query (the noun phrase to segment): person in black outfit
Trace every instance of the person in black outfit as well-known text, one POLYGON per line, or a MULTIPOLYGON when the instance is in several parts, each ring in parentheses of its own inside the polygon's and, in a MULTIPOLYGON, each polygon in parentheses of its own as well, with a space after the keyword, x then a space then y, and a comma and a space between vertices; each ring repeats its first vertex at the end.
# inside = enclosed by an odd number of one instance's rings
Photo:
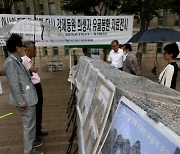
POLYGON ((164 69, 159 76, 159 83, 166 86, 167 87, 174 89, 176 88, 176 83, 178 72, 178 66, 175 59, 178 55, 179 53, 179 49, 176 43, 171 43, 173 44, 169 44, 164 47, 164 58, 168 63, 165 67, 164 69))

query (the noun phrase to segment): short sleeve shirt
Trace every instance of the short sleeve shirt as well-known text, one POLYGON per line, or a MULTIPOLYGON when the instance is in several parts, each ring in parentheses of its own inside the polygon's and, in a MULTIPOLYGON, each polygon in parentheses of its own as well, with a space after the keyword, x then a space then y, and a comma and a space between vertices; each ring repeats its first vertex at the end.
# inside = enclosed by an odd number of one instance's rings
POLYGON ((117 68, 122 68, 123 66, 123 61, 125 57, 125 56, 122 49, 119 49, 118 52, 116 52, 113 50, 111 50, 109 56, 108 57, 108 61, 112 62, 111 63, 111 66, 113 66, 117 68))
MULTIPOLYGON (((21 57, 23 61, 23 64, 27 70, 29 70, 33 64, 30 58, 25 55, 26 56, 21 57)), ((32 75, 31 80, 34 85, 35 84, 40 83, 40 78, 38 74, 39 73, 32 72, 33 77, 32 75)))

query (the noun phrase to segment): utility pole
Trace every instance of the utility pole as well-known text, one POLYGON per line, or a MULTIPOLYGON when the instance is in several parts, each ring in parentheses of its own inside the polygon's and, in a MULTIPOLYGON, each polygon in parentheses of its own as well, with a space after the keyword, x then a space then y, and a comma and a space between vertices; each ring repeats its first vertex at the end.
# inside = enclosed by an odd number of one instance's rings
MULTIPOLYGON (((34 20, 36 20, 36 7, 35 0, 33 0, 34 8, 34 20)), ((34 29, 34 43, 36 39, 35 38, 35 26, 34 29)), ((35 63, 35 55, 34 57, 34 65, 35 63)))
POLYGON ((36 15, 36 7, 35 0, 33 0, 34 10, 34 15, 36 15))

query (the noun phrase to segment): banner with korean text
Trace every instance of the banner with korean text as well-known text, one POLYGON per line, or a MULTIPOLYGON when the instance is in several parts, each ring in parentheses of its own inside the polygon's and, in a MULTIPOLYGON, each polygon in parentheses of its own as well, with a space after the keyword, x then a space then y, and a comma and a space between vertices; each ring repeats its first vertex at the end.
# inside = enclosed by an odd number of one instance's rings
MULTIPOLYGON (((47 39, 45 43, 44 40, 36 40, 38 46, 45 46, 52 45, 56 46, 61 45, 93 45, 106 44, 110 44, 112 40, 117 40, 121 43, 125 43, 132 37, 133 23, 133 16, 56 16, 40 15, 36 15, 36 20, 40 20, 49 23, 58 28, 58 29, 63 35, 66 40, 67 41, 49 41, 47 39)), ((34 15, 29 15, 1 14, 0 17, 0 28, 2 28, 7 24, 14 21, 18 20, 27 19, 34 19, 34 15)), ((2 40, 0 44, 4 45, 2 40)), ((33 35, 33 30, 32 33, 33 35)))

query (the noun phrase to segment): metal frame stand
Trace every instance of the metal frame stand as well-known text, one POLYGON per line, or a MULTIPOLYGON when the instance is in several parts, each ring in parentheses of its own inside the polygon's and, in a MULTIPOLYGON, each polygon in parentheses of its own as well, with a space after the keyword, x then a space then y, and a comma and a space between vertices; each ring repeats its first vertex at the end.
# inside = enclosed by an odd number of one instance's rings
MULTIPOLYGON (((73 127, 72 134, 69 140, 69 144, 68 148, 66 152, 67 154, 71 154, 72 147, 74 142, 74 140, 77 135, 77 125, 76 120, 77 116, 76 105, 76 94, 77 88, 73 85, 72 93, 70 99, 68 103, 67 111, 68 115, 68 119, 70 116, 69 123, 68 121, 66 132, 68 131, 71 124, 73 121, 73 127)), ((78 149, 78 147, 77 147, 74 152, 74 154, 77 153, 78 149)))

